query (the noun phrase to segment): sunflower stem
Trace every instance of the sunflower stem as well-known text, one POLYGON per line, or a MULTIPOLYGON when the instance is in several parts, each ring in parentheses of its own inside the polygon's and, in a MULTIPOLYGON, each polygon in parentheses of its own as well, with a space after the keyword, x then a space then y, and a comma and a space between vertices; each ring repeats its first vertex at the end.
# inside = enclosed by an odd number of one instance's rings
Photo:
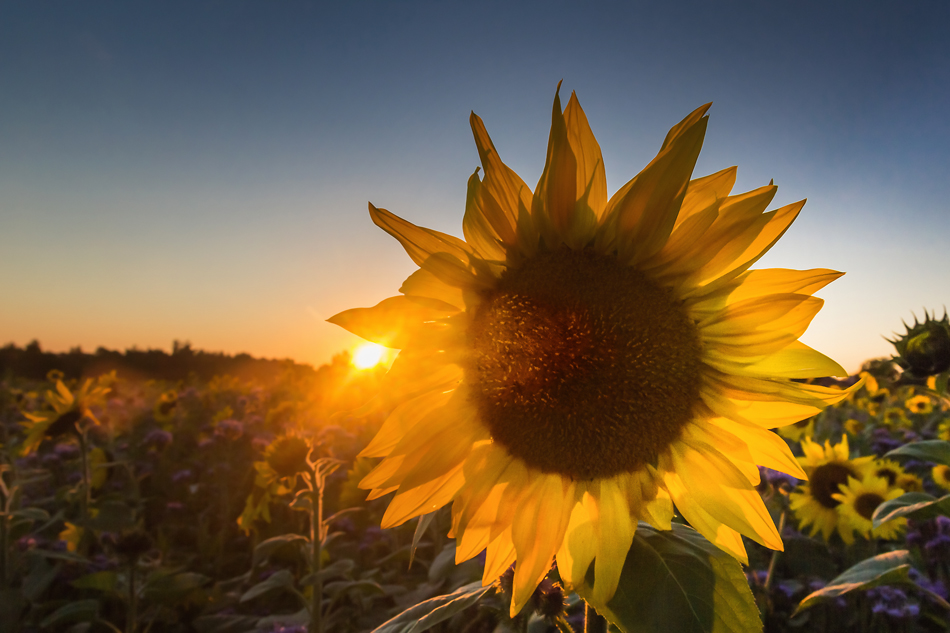
POLYGON ((81 509, 81 515, 84 519, 88 518, 88 509, 91 499, 91 491, 89 470, 88 457, 87 453, 88 449, 88 444, 85 427, 78 432, 80 446, 82 477, 82 485, 83 491, 80 497, 81 509))
MULTIPOLYGON (((770 596, 771 585, 774 577, 774 572, 779 558, 781 554, 781 550, 775 550, 772 555, 770 561, 764 586, 766 592, 767 600, 770 596)), ((786 519, 786 510, 783 510, 779 519, 778 532, 780 536, 783 531, 786 519)))
POLYGON ((311 519, 310 523, 311 553, 311 572, 314 576, 314 583, 312 587, 310 614, 310 633, 323 633, 322 608, 323 583, 320 574, 322 567, 323 514, 323 498, 324 484, 323 477, 318 475, 316 466, 310 468, 309 474, 310 478, 309 484, 311 495, 311 519))

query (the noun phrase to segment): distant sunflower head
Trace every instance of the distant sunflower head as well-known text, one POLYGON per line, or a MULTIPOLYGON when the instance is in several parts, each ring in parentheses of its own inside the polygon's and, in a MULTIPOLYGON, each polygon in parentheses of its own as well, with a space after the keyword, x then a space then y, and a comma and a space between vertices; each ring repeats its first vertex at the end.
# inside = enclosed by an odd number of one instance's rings
POLYGON ((808 476, 808 482, 802 485, 801 490, 790 495, 790 506, 803 529, 810 526, 810 535, 813 536, 820 532, 825 540, 829 540, 835 530, 846 544, 853 543, 853 528, 839 519, 838 507, 842 501, 836 496, 847 483, 849 478, 860 479, 873 467, 873 457, 850 458, 847 436, 843 435, 840 443, 833 445, 827 440, 823 446, 811 440, 802 441, 803 456, 799 460, 808 476))
POLYGON ((840 503, 837 507, 841 522, 865 538, 877 538, 887 540, 893 540, 900 537, 907 525, 907 518, 901 517, 884 523, 874 529, 872 519, 875 511, 884 502, 904 494, 903 490, 888 483, 887 479, 870 474, 859 480, 851 477, 833 497, 840 503))
POLYGON ((931 475, 934 482, 941 488, 945 490, 950 490, 950 466, 939 464, 933 467, 931 471, 931 475))
POLYGON ((901 465, 895 461, 888 459, 874 459, 872 468, 869 470, 873 476, 879 477, 885 479, 890 487, 898 485, 898 481, 907 474, 901 465))
POLYGON ((372 221, 398 239, 419 268, 402 284, 401 293, 370 308, 350 309, 329 319, 370 341, 401 350, 385 381, 380 402, 393 411, 362 456, 385 458, 361 483, 373 497, 396 491, 382 523, 390 527, 451 502, 459 562, 487 550, 483 582, 490 583, 514 562, 512 614, 524 606, 556 557, 561 578, 571 587, 580 584, 594 561, 593 602, 604 603, 613 595, 639 520, 667 530, 676 508, 691 525, 724 550, 745 561, 741 534, 774 549, 783 545, 758 492, 758 464, 803 478, 804 474, 783 440, 766 429, 791 425, 848 396, 849 392, 792 380, 845 373, 839 365, 797 340, 823 303, 811 294, 841 275, 831 270, 750 269, 795 220, 803 201, 766 212, 776 190, 773 184, 732 196, 735 167, 693 180, 692 173, 705 135, 707 104, 670 129, 655 159, 612 196, 608 196, 602 153, 574 94, 564 110, 556 95, 544 171, 534 191, 502 161, 480 118, 472 114, 471 123, 484 174, 470 176, 461 239, 412 224, 370 204, 372 221))
POLYGON ((59 377, 50 372, 51 376, 55 378, 55 390, 47 390, 45 396, 47 407, 43 410, 23 413, 27 420, 21 423, 25 430, 25 436, 21 449, 24 454, 36 450, 44 439, 55 439, 64 435, 78 433, 82 424, 99 424, 91 408, 98 403, 109 390, 103 379, 88 379, 74 391, 68 387, 59 377))
POLYGON ((305 471, 308 465, 307 458, 311 449, 310 443, 303 438, 295 435, 284 435, 273 441, 264 453, 264 460, 279 477, 292 477, 301 472, 305 471))
POLYGON ((907 410, 914 414, 927 415, 933 411, 933 401, 929 396, 923 395, 918 395, 905 400, 905 406, 907 410))

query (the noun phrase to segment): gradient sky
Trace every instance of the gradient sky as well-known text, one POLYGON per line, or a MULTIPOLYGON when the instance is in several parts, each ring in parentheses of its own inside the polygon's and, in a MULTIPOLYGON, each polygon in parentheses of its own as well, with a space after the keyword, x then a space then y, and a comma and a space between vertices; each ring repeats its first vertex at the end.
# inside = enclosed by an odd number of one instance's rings
POLYGON ((772 208, 808 197, 799 219, 757 267, 835 268, 848 274, 820 293, 827 303, 803 339, 855 371, 866 358, 890 354, 887 336, 925 308, 943 310, 950 286, 950 4, 943 0, 896 2, 593 2, 114 2, 7 2, 0 9, 0 343, 39 340, 45 349, 165 348, 176 338, 199 348, 321 364, 357 340, 324 320, 345 308, 372 305, 393 294, 414 266, 396 242, 370 223, 367 200, 420 224, 460 236, 467 179, 479 163, 467 119, 472 109, 483 118, 503 159, 533 187, 543 167, 554 87, 563 79, 562 100, 575 90, 603 149, 610 194, 651 161, 668 129, 696 107, 712 100, 708 130, 695 176, 738 164, 737 193, 774 181, 780 187, 772 208))

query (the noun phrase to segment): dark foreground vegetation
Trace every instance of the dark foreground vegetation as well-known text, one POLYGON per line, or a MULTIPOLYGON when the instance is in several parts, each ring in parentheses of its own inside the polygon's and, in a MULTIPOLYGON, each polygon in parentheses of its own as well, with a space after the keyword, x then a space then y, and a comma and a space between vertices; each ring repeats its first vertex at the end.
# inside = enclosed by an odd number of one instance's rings
MULTIPOLYGON (((356 457, 381 425, 384 414, 361 415, 359 408, 377 393, 385 369, 356 370, 345 353, 318 369, 292 363, 208 354, 177 344, 172 353, 146 351, 49 354, 32 344, 23 350, 10 345, 0 351, 0 631, 156 631, 213 633, 335 631, 369 631, 413 607, 417 608, 382 631, 551 632, 583 629, 583 603, 559 586, 555 568, 519 617, 509 618, 504 575, 496 586, 481 589, 482 558, 455 566, 448 507, 389 531, 378 527, 390 496, 370 501, 357 485, 376 461, 356 457)), ((946 374, 917 379, 887 360, 867 364, 862 387, 841 404, 781 432, 807 468, 820 468, 822 459, 806 459, 803 450, 812 440, 830 455, 848 441, 841 463, 890 470, 887 496, 897 515, 883 530, 841 511, 829 536, 812 529, 813 513, 796 507, 795 498, 817 493, 793 478, 763 469, 760 490, 783 533, 787 554, 775 554, 750 542, 749 584, 768 632, 947 631, 950 559, 950 503, 944 495, 950 479, 950 404, 946 396, 946 374), (914 505, 890 498, 915 493, 914 505), (852 572, 850 590, 838 575, 852 572)), ((860 514, 868 509, 841 496, 836 505, 860 514)))

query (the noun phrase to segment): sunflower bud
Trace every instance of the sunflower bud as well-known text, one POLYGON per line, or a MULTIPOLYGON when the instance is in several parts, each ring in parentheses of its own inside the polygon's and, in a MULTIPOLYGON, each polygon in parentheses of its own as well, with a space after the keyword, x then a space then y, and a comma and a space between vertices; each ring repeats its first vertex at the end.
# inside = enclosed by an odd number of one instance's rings
POLYGON ((906 333, 895 340, 890 340, 899 354, 894 360, 903 368, 918 378, 939 374, 950 369, 950 321, 946 312, 942 320, 937 320, 925 311, 925 319, 922 324, 915 319, 914 327, 906 327, 906 333))

